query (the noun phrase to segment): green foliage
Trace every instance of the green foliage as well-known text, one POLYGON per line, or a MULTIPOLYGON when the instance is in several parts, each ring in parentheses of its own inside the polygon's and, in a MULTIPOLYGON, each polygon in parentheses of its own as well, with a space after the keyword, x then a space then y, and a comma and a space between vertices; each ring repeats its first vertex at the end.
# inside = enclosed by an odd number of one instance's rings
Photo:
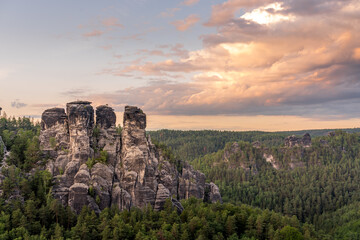
POLYGON ((49 141, 50 143, 51 148, 55 150, 56 148, 57 142, 55 138, 56 137, 50 137, 49 141))
POLYGON ((96 163, 96 162, 95 158, 88 158, 87 162, 86 163, 87 166, 90 170, 96 163))
POLYGON ((122 129, 121 125, 119 123, 117 127, 116 126, 116 131, 118 135, 121 135, 122 129))
MULTIPOLYGON (((183 166, 182 162, 173 152, 171 148, 166 145, 162 143, 160 143, 156 140, 152 140, 154 144, 161 152, 161 153, 166 160, 175 165, 179 173, 180 172, 181 174, 183 166)), ((161 164, 160 167, 162 166, 161 164)))
POLYGON ((90 170, 96 163, 101 163, 106 164, 109 158, 108 152, 105 150, 103 150, 99 152, 99 156, 95 158, 89 158, 87 162, 86 163, 86 164, 90 170))
MULTIPOLYGON (((166 159, 175 165, 181 173, 183 159, 188 160, 195 168, 204 172, 209 180, 215 182, 220 188, 225 204, 210 204, 194 199, 182 201, 185 211, 179 215, 174 211, 171 201, 167 200, 164 211, 157 212, 148 206, 143 209, 134 208, 129 211, 121 212, 115 209, 106 209, 98 216, 86 207, 77 217, 69 208, 65 208, 51 196, 52 176, 46 171, 27 172, 40 163, 44 163, 40 149, 38 137, 40 126, 25 118, 13 119, 0 118, 0 134, 11 153, 7 161, 10 167, 2 169, 3 179, 0 187, 4 193, 0 196, 0 239, 239 239, 358 239, 360 235, 359 207, 360 197, 360 134, 335 131, 334 136, 314 138, 311 148, 283 148, 283 139, 292 133, 197 131, 186 132, 163 130, 151 133, 152 137, 161 141, 152 140, 166 159), (281 169, 277 170, 264 160, 264 153, 272 155, 281 169), (257 148, 252 145, 252 141, 260 141, 263 148, 257 148), (301 163, 298 167, 291 169, 290 164, 301 163)), ((97 151, 95 157, 87 161, 89 169, 97 163, 107 163, 109 157, 107 151, 97 151)), ((100 199, 91 186, 88 193, 99 203, 100 199)), ((325 130, 312 133, 323 135, 325 130)), ((120 125, 117 130, 121 132, 120 125)), ((355 129, 349 131, 359 131, 355 129)))
POLYGON ((262 144, 269 146, 280 145, 287 134, 279 133, 270 133, 254 131, 252 132, 219 131, 208 130, 200 131, 189 131, 167 130, 160 130, 158 131, 150 131, 147 133, 151 135, 152 141, 156 141, 162 143, 171 148, 176 156, 181 156, 182 160, 189 161, 206 154, 212 153, 224 148, 227 143, 241 140, 250 142, 257 141, 261 141, 262 144))
POLYGON ((19 119, 11 118, 0 118, 0 134, 7 148, 10 152, 10 155, 8 159, 8 163, 9 165, 13 164, 22 169, 26 170, 30 170, 38 161, 42 161, 41 157, 38 137, 40 129, 40 125, 34 122, 28 118, 17 118, 19 119))
POLYGON ((204 172, 209 181, 213 181, 219 186, 224 200, 236 203, 245 203, 265 209, 270 209, 290 215, 295 215, 303 222, 308 221, 317 224, 317 219, 323 212, 331 212, 352 202, 360 200, 360 147, 359 134, 349 134, 342 132, 337 132, 336 136, 330 137, 314 138, 312 148, 289 148, 275 147, 266 151, 271 153, 278 164, 283 169, 279 170, 274 169, 263 157, 263 150, 252 147, 250 143, 239 142, 239 150, 234 153, 229 152, 231 144, 226 146, 224 150, 194 160, 190 163, 196 168, 204 172), (291 170, 289 164, 300 161, 301 166, 291 170), (320 144, 320 140, 327 141, 326 145, 320 144))
POLYGON ((98 139, 100 135, 100 130, 98 126, 96 124, 95 127, 93 129, 93 137, 96 139, 98 139))
POLYGON ((109 156, 107 151, 106 150, 102 150, 101 152, 100 150, 100 157, 98 158, 97 159, 98 162, 106 164, 108 160, 109 156))
MULTIPOLYGON (((208 204, 196 199, 190 199, 182 202, 185 209, 180 215, 170 206, 162 211, 154 211, 150 205, 142 209, 134 208, 130 210, 120 211, 114 208, 110 209, 104 209, 98 216, 85 205, 78 216, 74 215, 72 211, 66 208, 50 197, 44 202, 31 197, 25 199, 24 205, 0 205, 0 239, 28 238, 33 239, 289 239, 275 237, 300 236, 307 230, 301 226, 291 225, 290 218, 284 217, 277 213, 253 208, 244 205, 236 206, 229 204, 208 204), (261 220, 263 231, 258 231, 258 224, 261 220), (268 235, 272 231, 278 231, 278 235, 268 235)), ((316 232, 309 235, 309 239, 320 239, 316 232)))
MULTIPOLYGON (((224 148, 227 143, 231 142, 244 141, 252 143, 252 142, 259 141, 263 146, 270 147, 283 145, 284 139, 290 135, 296 135, 301 136, 308 132, 313 136, 325 136, 330 132, 336 130, 332 129, 312 130, 277 132, 247 131, 220 131, 212 130, 192 131, 170 130, 162 129, 164 130, 152 131, 148 131, 148 134, 151 135, 152 141, 156 140, 159 142, 163 143, 172 148, 174 155, 181 156, 182 160, 190 161, 196 158, 212 153, 216 152, 224 148)), ((356 128, 352 129, 343 129, 349 133, 353 133, 360 132, 360 128, 356 128)))
POLYGON ((89 195, 94 198, 95 196, 95 191, 92 185, 91 185, 88 190, 89 195))
POLYGON ((0 161, 1 163, 4 157, 5 152, 4 151, 4 144, 3 146, 2 142, 0 142, 0 161))
POLYGON ((25 160, 23 166, 24 170, 29 171, 39 160, 43 161, 43 159, 41 157, 40 144, 39 140, 37 136, 35 136, 31 139, 28 139, 27 142, 27 146, 25 152, 24 151, 25 156, 25 160))
POLYGON ((304 239, 300 231, 296 228, 290 226, 286 226, 280 230, 278 234, 277 234, 275 239, 280 240, 302 240, 304 239))
MULTIPOLYGON (((334 131, 334 136, 322 136, 333 130, 325 130, 313 131, 312 135, 321 136, 313 138, 311 148, 296 147, 292 148, 283 148, 283 141, 286 136, 294 134, 302 134, 306 131, 298 132, 286 132, 274 133, 252 132, 185 131, 176 131, 162 130, 150 133, 152 138, 160 140, 172 147, 174 155, 184 156, 195 168, 205 173, 207 180, 215 182, 219 187, 224 201, 236 204, 244 203, 265 209, 271 209, 289 216, 296 215, 301 222, 309 222, 314 223, 317 229, 323 229, 327 232, 331 232, 336 239, 355 239, 360 234, 358 229, 359 217, 354 210, 345 207, 360 201, 360 134, 356 133, 360 129, 347 129, 349 133, 339 130, 334 131), (278 166, 282 170, 277 170, 264 160, 264 153, 272 155, 278 166), (239 151, 232 151, 233 139, 238 142, 239 151), (257 140, 261 143, 262 148, 256 148, 250 143, 257 140), (297 168, 291 169, 290 164, 299 164, 297 168), (214 152, 203 156, 207 152, 214 152)), ((309 228, 303 234, 304 239, 308 239, 308 235, 316 230, 309 228)), ((279 235, 280 231, 272 231, 272 236, 279 235)))
POLYGON ((360 210, 359 212, 360 206, 360 202, 358 201, 353 203, 336 210, 335 212, 331 212, 322 214, 318 219, 318 228, 323 229, 327 232, 331 233, 334 237, 334 239, 358 239, 360 236, 360 210))

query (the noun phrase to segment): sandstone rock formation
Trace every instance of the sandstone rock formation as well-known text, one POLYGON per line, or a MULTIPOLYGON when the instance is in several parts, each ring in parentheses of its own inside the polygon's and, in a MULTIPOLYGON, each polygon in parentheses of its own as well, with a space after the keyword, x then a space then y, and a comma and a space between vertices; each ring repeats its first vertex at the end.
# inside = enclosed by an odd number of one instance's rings
POLYGON ((252 146, 255 148, 259 148, 257 149, 261 148, 261 143, 258 141, 256 141, 252 143, 252 146))
POLYGON ((0 138, 0 160, 1 162, 4 158, 7 152, 6 146, 5 145, 3 141, 1 135, 0 138))
POLYGON ((307 133, 301 138, 299 138, 294 135, 290 136, 285 139, 285 146, 288 147, 293 147, 297 146, 310 147, 311 145, 311 137, 309 133, 307 133))
POLYGON ((309 133, 306 133, 302 138, 302 143, 304 147, 310 147, 311 145, 311 137, 309 133))
MULTIPOLYGON (((6 162, 7 157, 9 156, 9 152, 7 150, 5 143, 3 141, 1 135, 0 138, 0 186, 6 177, 4 176, 2 171, 3 167, 4 169, 8 168, 8 166, 6 162)), ((0 197, 3 193, 3 189, 0 189, 0 197)))
POLYGON ((170 198, 174 206, 180 213, 183 208, 178 200, 193 197, 200 198, 212 202, 221 201, 221 196, 218 188, 214 183, 206 184, 204 174, 194 170, 189 164, 182 162, 171 162, 162 154, 162 150, 157 148, 146 135, 146 116, 140 108, 129 106, 125 107, 122 133, 116 127, 116 116, 112 108, 108 106, 100 106, 96 108, 96 123, 94 123, 94 110, 90 102, 82 101, 67 103, 66 109, 54 108, 46 110, 42 116, 40 139, 40 145, 45 155, 50 159, 46 167, 54 177, 55 185, 53 189, 53 195, 65 205, 69 205, 74 211, 79 212, 85 204, 97 212, 114 205, 120 209, 128 209, 133 206, 142 207, 150 203, 157 210, 162 209, 166 200, 170 198))

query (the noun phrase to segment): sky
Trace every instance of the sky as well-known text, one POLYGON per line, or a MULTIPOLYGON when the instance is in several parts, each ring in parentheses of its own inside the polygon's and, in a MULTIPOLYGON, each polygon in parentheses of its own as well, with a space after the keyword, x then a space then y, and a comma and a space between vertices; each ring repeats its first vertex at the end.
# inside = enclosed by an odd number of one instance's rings
POLYGON ((64 107, 67 102, 78 100, 89 100, 96 106, 106 104, 114 108, 121 124, 124 105, 134 105, 142 108, 148 117, 148 129, 175 129, 262 130, 266 131, 360 127, 360 1, 356 0, 141 0, 31 0, 0 0, 0 105, 8 116, 30 116, 38 120, 44 110, 54 107, 64 107))

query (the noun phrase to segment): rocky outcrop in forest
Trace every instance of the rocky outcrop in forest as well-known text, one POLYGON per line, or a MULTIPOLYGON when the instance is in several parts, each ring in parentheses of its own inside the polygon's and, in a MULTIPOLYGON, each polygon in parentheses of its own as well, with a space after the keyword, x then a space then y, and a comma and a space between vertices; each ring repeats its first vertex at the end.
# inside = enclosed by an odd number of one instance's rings
POLYGON ((210 202, 222 201, 218 187, 214 183, 205 184, 205 176, 200 172, 194 170, 188 163, 176 161, 167 158, 162 149, 156 147, 146 135, 146 116, 140 108, 126 105, 125 109, 122 130, 116 128, 116 116, 112 108, 105 106, 96 107, 96 123, 94 119, 94 110, 90 102, 82 101, 67 103, 66 109, 54 108, 46 110, 42 115, 40 142, 41 149, 49 159, 46 167, 54 177, 55 184, 53 188, 53 194, 55 198, 61 201, 63 205, 68 205, 78 213, 85 204, 97 212, 114 205, 120 209, 128 209, 133 206, 142 207, 149 203, 156 209, 163 209, 166 199, 170 199, 179 212, 183 208, 178 200, 193 197, 200 198, 210 202))
POLYGON ((2 161, 5 156, 7 152, 6 146, 5 145, 3 141, 1 135, 0 138, 0 160, 2 161))
POLYGON ((284 168, 289 167, 292 169, 305 166, 305 163, 301 159, 304 154, 306 149, 310 148, 312 143, 311 137, 309 133, 305 133, 302 137, 298 137, 294 135, 289 136, 285 138, 284 143, 285 147, 279 149, 279 153, 283 154, 285 156, 282 168, 280 162, 276 157, 275 157, 267 150, 265 151, 263 156, 266 160, 268 162, 276 169, 284 168), (293 148, 297 146, 299 148, 293 148))
POLYGON ((290 136, 285 139, 285 146, 288 147, 293 147, 297 146, 310 147, 311 145, 311 137, 309 133, 305 133, 302 138, 299 138, 294 135, 290 136))
MULTIPOLYGON (((284 146, 280 147, 274 152, 272 148, 267 147, 258 141, 251 143, 240 142, 228 143, 225 147, 220 161, 215 161, 212 166, 216 166, 222 163, 226 164, 230 168, 241 168, 254 175, 258 173, 260 168, 267 163, 271 164, 272 167, 277 170, 284 169, 292 169, 300 167, 305 167, 305 163, 301 159, 311 147, 312 142, 310 134, 306 133, 301 138, 294 135, 286 137, 284 140, 284 146)), ((324 145, 324 144, 320 141, 324 145)))

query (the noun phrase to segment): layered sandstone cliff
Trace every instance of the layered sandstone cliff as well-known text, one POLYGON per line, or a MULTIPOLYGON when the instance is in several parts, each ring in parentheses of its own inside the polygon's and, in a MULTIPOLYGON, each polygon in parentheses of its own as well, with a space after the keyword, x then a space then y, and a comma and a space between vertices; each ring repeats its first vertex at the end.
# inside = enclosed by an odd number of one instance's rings
POLYGON ((146 116, 140 108, 129 106, 125 107, 123 126, 121 133, 116 129, 116 116, 112 108, 105 106, 99 106, 96 110, 96 124, 94 120, 94 110, 90 102, 82 101, 67 103, 66 111, 60 108, 47 109, 42 116, 42 128, 40 136, 40 143, 42 149, 49 159, 47 167, 54 177, 55 183, 52 194, 65 205, 69 206, 78 213, 85 204, 98 212, 107 207, 114 205, 121 209, 128 209, 133 206, 142 207, 150 203, 155 209, 162 209, 166 199, 170 198, 174 206, 181 212, 182 207, 178 200, 193 197, 200 198, 211 202, 222 201, 218 187, 214 183, 206 184, 204 174, 194 170, 189 164, 183 162, 180 164, 170 163, 158 148, 146 136, 146 116))

